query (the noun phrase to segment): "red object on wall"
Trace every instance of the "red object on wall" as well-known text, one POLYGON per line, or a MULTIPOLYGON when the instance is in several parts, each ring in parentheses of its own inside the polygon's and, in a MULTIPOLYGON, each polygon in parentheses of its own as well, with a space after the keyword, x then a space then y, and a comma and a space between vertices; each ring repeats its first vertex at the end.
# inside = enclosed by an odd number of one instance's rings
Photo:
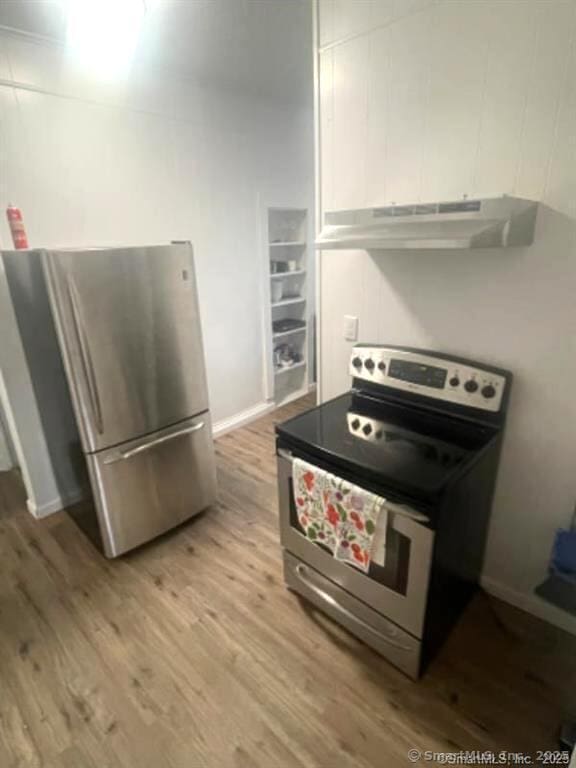
POLYGON ((14 248, 18 250, 28 248, 28 241, 25 229, 21 210, 19 208, 9 204, 6 210, 6 213, 11 232, 14 248))

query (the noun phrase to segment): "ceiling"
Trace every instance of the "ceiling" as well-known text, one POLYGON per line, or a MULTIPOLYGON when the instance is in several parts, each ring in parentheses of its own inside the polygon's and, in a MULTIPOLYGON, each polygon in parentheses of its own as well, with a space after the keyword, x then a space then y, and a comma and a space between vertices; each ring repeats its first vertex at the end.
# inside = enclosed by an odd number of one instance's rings
MULTIPOLYGON (((141 31, 136 56, 153 67, 166 70, 178 77, 202 80, 250 92, 265 98, 294 103, 310 102, 312 89, 312 13, 310 0, 142 0, 148 8, 141 31)), ((0 25, 65 43, 66 38, 66 0, 0 0, 0 25)))

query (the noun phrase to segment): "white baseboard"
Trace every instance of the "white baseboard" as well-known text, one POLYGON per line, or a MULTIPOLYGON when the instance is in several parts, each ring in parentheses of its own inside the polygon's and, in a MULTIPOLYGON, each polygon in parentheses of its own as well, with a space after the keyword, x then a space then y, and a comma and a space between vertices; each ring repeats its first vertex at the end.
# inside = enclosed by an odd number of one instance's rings
POLYGON ((536 595, 519 592, 489 578, 482 577, 481 585, 486 592, 528 613, 570 633, 576 635, 576 617, 575 617, 547 602, 536 595))
POLYGON ((229 418, 216 422, 213 426, 213 437, 219 437, 226 433, 251 422, 269 413, 275 409, 275 404, 270 402, 264 401, 229 418))
MULTIPOLYGON (((213 426, 213 435, 215 438, 235 429, 251 422, 271 412, 280 406, 273 402, 264 401, 233 416, 215 423, 213 426)), ((298 392, 292 397, 284 401, 279 405, 285 405, 293 399, 297 399, 316 389, 316 383, 308 385, 298 392)))
POLYGON ((87 490, 78 489, 40 505, 36 504, 29 499, 26 502, 28 510, 36 519, 41 519, 64 509, 86 498, 87 490))

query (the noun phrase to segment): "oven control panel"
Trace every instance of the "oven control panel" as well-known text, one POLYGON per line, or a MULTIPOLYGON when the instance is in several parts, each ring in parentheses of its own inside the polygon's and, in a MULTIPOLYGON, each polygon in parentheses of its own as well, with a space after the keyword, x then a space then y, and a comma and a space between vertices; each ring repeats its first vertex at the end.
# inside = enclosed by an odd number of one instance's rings
POLYGON ((442 357, 430 356, 422 353, 388 347, 357 345, 352 352, 350 362, 350 373, 355 378, 384 386, 433 398, 443 401, 476 408, 495 413, 499 412, 506 385, 506 379, 501 375, 442 357))

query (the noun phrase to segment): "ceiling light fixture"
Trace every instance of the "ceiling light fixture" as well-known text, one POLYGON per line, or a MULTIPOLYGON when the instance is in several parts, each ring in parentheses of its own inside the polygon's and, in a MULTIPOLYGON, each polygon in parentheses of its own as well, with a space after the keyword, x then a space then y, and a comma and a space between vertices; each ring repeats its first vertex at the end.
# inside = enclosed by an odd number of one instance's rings
POLYGON ((67 0, 67 46, 76 61, 97 76, 107 80, 119 77, 128 70, 134 55, 144 17, 147 9, 145 0, 67 0))

